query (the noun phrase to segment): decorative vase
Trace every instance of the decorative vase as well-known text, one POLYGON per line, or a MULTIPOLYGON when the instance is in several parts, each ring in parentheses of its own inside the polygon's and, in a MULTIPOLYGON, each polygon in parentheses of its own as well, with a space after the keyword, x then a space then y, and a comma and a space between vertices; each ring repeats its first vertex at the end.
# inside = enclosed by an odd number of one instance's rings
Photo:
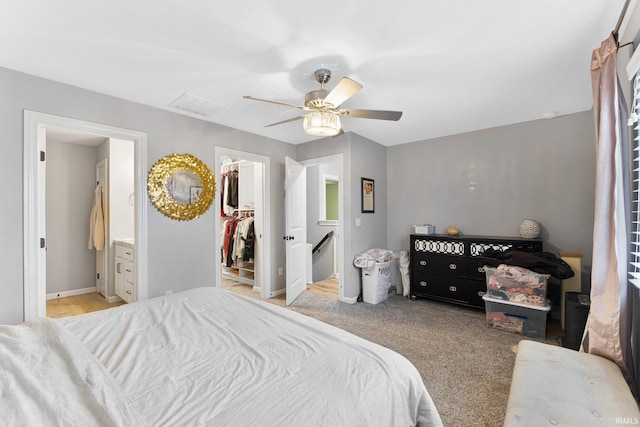
POLYGON ((517 229, 521 237, 530 239, 539 237, 541 230, 539 223, 532 219, 524 219, 517 229))
POLYGON ((459 235, 460 231, 455 225, 450 225, 446 230, 446 234, 451 236, 455 236, 459 235))

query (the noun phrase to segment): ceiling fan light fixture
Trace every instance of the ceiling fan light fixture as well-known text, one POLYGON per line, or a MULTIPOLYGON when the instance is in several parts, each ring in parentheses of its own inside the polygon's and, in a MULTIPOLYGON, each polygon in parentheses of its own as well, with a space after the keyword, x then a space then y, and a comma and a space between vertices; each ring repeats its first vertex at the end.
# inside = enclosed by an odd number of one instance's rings
POLYGON ((323 111, 315 111, 309 113, 304 116, 303 127, 306 133, 313 136, 335 136, 340 132, 341 126, 339 117, 335 114, 323 111))

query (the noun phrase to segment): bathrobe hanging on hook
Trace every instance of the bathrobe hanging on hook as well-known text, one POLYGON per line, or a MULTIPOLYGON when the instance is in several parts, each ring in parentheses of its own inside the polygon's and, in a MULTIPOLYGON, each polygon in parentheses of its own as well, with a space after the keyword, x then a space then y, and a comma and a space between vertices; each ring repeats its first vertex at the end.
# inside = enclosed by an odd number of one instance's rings
POLYGON ((94 201, 90 217, 90 232, 88 246, 89 250, 94 248, 99 251, 104 248, 105 234, 102 201, 102 184, 96 185, 94 201))

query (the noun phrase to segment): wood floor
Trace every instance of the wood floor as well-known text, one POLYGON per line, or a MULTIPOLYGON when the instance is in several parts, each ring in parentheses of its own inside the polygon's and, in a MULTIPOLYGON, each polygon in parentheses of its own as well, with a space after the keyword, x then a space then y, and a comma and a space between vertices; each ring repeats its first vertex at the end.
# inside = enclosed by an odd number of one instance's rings
POLYGON ((339 299, 339 282, 337 278, 330 278, 325 280, 321 281, 308 285, 307 290, 312 293, 335 299, 339 299))
MULTIPOLYGON (((337 278, 332 278, 314 283, 307 286, 307 291, 316 294, 335 299, 339 299, 339 282, 337 278)), ((261 299, 258 292, 254 291, 251 285, 242 284, 230 279, 222 278, 221 283, 222 287, 237 293, 247 295, 261 299)), ((285 301, 284 294, 278 297, 271 298, 269 302, 282 303, 278 305, 284 305, 285 301)))
MULTIPOLYGON (((46 302, 46 316, 53 318, 59 318, 72 316, 106 309, 119 306, 126 303, 123 300, 115 303, 108 303, 103 296, 98 293, 89 293, 80 295, 49 300, 46 302)), ((312 293, 335 299, 339 299, 339 284, 338 279, 332 278, 308 285, 307 290, 312 293)), ((222 283, 222 287, 238 293, 251 295, 255 293, 250 285, 244 285, 228 279, 223 279, 222 283)), ((284 306, 284 298, 280 298, 282 302, 284 306)))
POLYGON ((108 303, 103 296, 98 293, 89 293, 75 296, 47 300, 46 307, 46 313, 47 317, 56 318, 66 317, 102 310, 125 304, 125 302, 121 301, 114 303, 108 303))

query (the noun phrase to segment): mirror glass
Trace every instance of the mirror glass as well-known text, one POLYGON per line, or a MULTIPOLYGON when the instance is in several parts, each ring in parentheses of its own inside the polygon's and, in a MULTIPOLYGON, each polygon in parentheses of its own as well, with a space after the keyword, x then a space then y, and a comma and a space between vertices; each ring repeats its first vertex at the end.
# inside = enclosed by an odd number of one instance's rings
POLYGON ((157 210, 169 218, 177 220, 191 220, 205 213, 212 204, 216 189, 214 177, 209 168, 196 157, 189 154, 171 154, 157 161, 149 172, 147 182, 147 192, 152 203, 157 210))
POLYGON ((196 173, 186 170, 178 170, 170 176, 166 184, 167 189, 169 193, 178 203, 185 204, 194 203, 200 195, 202 188, 202 184, 196 173))

